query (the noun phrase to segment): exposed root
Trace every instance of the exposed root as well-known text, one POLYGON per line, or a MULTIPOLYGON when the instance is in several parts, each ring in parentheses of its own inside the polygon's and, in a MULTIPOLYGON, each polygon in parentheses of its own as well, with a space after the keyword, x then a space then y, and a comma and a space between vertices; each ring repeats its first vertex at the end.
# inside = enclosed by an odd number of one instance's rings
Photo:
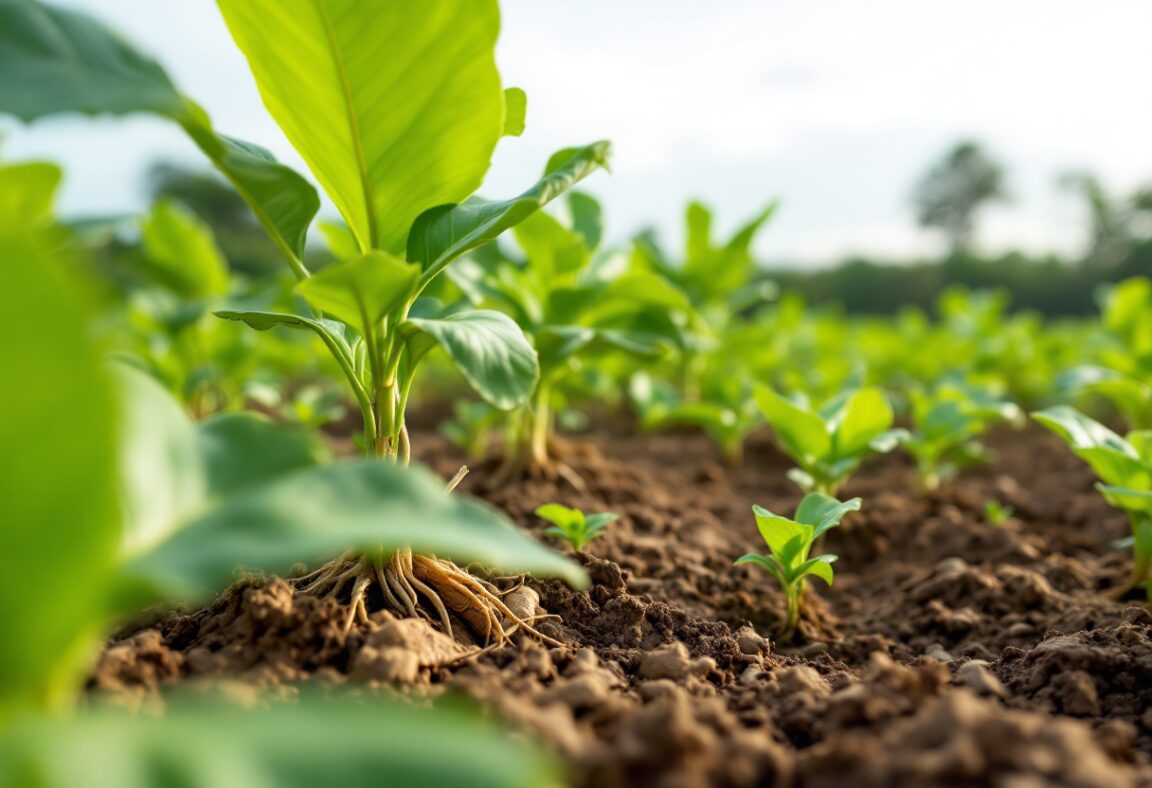
POLYGON ((368 622, 368 601, 374 588, 378 589, 387 609, 402 616, 423 618, 437 625, 450 637, 457 638, 453 618, 464 623, 480 644, 462 658, 474 657, 509 643, 514 633, 521 632, 549 646, 558 647, 564 644, 535 629, 539 621, 559 618, 551 615, 521 616, 509 608, 503 597, 521 588, 522 582, 504 592, 449 561, 400 549, 382 566, 372 559, 347 553, 309 574, 294 581, 299 592, 343 600, 347 594, 347 611, 342 630, 345 637, 355 624, 368 622))

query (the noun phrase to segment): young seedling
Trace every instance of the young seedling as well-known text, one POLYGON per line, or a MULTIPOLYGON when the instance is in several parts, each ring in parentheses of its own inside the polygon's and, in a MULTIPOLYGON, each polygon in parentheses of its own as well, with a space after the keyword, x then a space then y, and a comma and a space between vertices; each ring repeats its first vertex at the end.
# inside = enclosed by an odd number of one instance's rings
POLYGON ((535 514, 553 525, 545 530, 544 534, 565 540, 575 550, 580 551, 587 542, 601 535, 608 525, 620 518, 620 514, 611 512, 587 514, 577 508, 571 508, 555 503, 543 505, 535 510, 535 514))
POLYGON ((1034 419, 1062 438, 1082 460, 1088 463, 1101 481, 1096 486, 1110 504, 1126 512, 1131 524, 1131 536, 1117 543, 1117 547, 1131 547, 1133 555, 1133 568, 1129 581, 1113 593, 1120 597, 1135 588, 1143 587, 1152 602, 1152 430, 1133 431, 1123 438, 1094 420, 1067 406, 1058 406, 1031 414, 1034 419))
POLYGON ((450 277, 468 294, 475 305, 494 308, 511 317, 529 337, 539 356, 540 380, 528 401, 512 415, 504 462, 488 483, 495 488, 523 476, 566 480, 579 490, 584 488, 583 480, 562 461, 555 437, 555 411, 560 390, 583 364, 592 364, 616 353, 649 360, 659 357, 670 343, 641 320, 646 308, 665 310, 687 306, 682 292, 651 272, 612 273, 609 257, 599 250, 602 234, 600 205, 589 195, 572 191, 563 202, 567 216, 562 220, 541 210, 511 231, 522 254, 509 253, 493 242, 451 272, 450 277))
POLYGON ((809 576, 816 577, 831 585, 834 578, 832 563, 838 559, 833 553, 809 557, 814 544, 826 531, 837 526, 847 512, 861 510, 861 499, 857 498, 842 502, 821 493, 814 492, 806 495, 798 507, 793 519, 780 516, 758 506, 753 507, 759 533, 770 550, 769 554, 748 553, 736 560, 735 564, 754 564, 766 570, 777 580, 786 598, 786 613, 779 637, 783 641, 790 641, 796 632, 801 611, 804 590, 809 576))
MULTIPOLYGON (((253 0, 219 0, 224 21, 248 62, 266 107, 344 218, 349 256, 313 274, 303 262, 304 241, 320 201, 311 184, 259 147, 217 134, 204 110, 181 93, 161 67, 89 17, 27 1, 0 4, 0 111, 28 121, 61 113, 152 113, 179 125, 248 202, 299 281, 296 292, 310 306, 295 313, 229 310, 216 313, 261 330, 279 327, 315 332, 339 365, 362 413, 365 450, 377 458, 407 465, 411 450, 405 416, 418 366, 435 347, 443 348, 471 386, 495 406, 509 410, 527 400, 540 376, 537 355, 521 331, 507 316, 493 311, 448 309, 427 291, 450 263, 523 221, 588 174, 607 164, 610 146, 605 141, 553 154, 539 182, 518 196, 500 203, 476 197, 499 140, 523 132, 526 104, 523 90, 502 87, 494 57, 500 17, 496 0, 439 0, 435 3, 253 0), (300 53, 311 52, 306 78, 302 78, 300 53)), ((347 555, 306 579, 305 590, 349 600, 348 621, 367 621, 366 598, 374 585, 391 609, 414 617, 427 610, 451 632, 450 608, 486 641, 506 641, 503 619, 520 628, 531 624, 512 615, 495 591, 450 561, 400 548, 385 562, 377 552, 347 555)))
POLYGON ((992 423, 1002 421, 1015 421, 1021 418, 1020 407, 975 388, 947 383, 929 390, 913 389, 909 392, 913 427, 910 431, 898 430, 894 433, 916 460, 921 489, 936 489, 944 479, 952 478, 961 466, 981 462, 987 458, 987 451, 979 439, 992 423))
POLYGON ((1002 504, 995 499, 990 499, 985 500, 984 507, 984 518, 985 522, 994 527, 1001 527, 1014 515, 1015 511, 1012 506, 1002 504))
POLYGON ((643 429, 650 430, 671 426, 691 426, 701 428, 720 448, 725 462, 733 468, 742 463, 744 438, 760 421, 747 382, 731 377, 713 381, 695 402, 683 401, 674 386, 645 372, 638 372, 629 380, 629 396, 643 429))
POLYGON ((859 467, 864 458, 872 452, 886 452, 898 445, 900 433, 891 429, 894 413, 887 397, 878 387, 867 387, 847 391, 814 409, 803 398, 787 399, 766 386, 756 386, 755 399, 761 411, 776 434, 782 449, 800 466, 789 471, 788 478, 806 492, 817 492, 834 497, 843 484, 859 467))

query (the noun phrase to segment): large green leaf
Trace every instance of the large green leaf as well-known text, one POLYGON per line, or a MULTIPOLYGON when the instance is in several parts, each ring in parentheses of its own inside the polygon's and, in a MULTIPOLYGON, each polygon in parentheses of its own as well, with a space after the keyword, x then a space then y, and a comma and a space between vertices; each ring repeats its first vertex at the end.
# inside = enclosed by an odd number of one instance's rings
POLYGON ((243 491, 257 488, 288 473, 328 462, 332 456, 323 440, 313 431, 302 425, 280 424, 254 413, 227 413, 212 417, 202 422, 197 430, 201 454, 206 470, 208 496, 220 501, 243 491))
POLYGON ((848 399, 839 415, 839 422, 835 431, 835 450, 839 456, 850 457, 864 450, 870 442, 890 428, 894 418, 894 413, 887 397, 881 389, 873 387, 867 387, 854 392, 848 399))
POLYGON ((439 318, 410 318, 402 326, 416 357, 433 341, 444 349, 473 388, 492 404, 501 409, 511 409, 525 402, 536 386, 540 372, 537 355, 520 328, 510 319, 501 313, 489 310, 470 310, 439 318))
POLYGON ((340 210, 363 250, 376 249, 402 254, 412 221, 429 207, 464 200, 480 186, 504 127, 505 99, 493 54, 500 20, 495 0, 439 0, 415 3, 367 3, 356 0, 218 0, 234 39, 248 60, 266 107, 340 210))
POLYGON ((221 703, 177 697, 161 719, 110 708, 88 709, 74 717, 25 719, 0 738, 0 785, 63 788, 145 788, 177 785, 186 788, 310 788, 321 786, 356 788, 398 784, 418 788, 464 785, 488 788, 551 786, 561 784, 557 763, 542 751, 509 738, 464 709, 446 708, 427 709, 374 699, 370 702, 341 698, 329 700, 308 696, 301 702, 248 711, 221 703))
POLYGON ((1031 414, 1034 419, 1061 437, 1075 449, 1105 448, 1134 457, 1138 454, 1125 440, 1108 428, 1069 406, 1056 406, 1031 414))
MULTIPOLYGON (((44 705, 66 701, 100 632, 99 593, 110 571, 118 537, 114 478, 116 413, 87 330, 84 304, 64 278, 66 268, 45 243, 31 234, 24 216, 0 213, 0 274, 5 284, 5 319, 28 329, 0 344, 0 444, 6 452, 0 463, 0 652, 0 729, 14 710, 23 705, 44 705)), ((0 205, 21 202, 7 188, 23 189, 18 182, 0 182, 0 205)))
POLYGON ((201 298, 225 292, 228 286, 227 264, 210 230, 191 213, 172 201, 161 198, 153 207, 151 213, 142 221, 141 232, 145 263, 154 277, 177 294, 189 298, 201 298))
POLYGON ((529 572, 539 575, 560 577, 579 587, 588 583, 581 568, 536 542, 486 505, 444 492, 443 483, 426 470, 373 460, 361 460, 303 470, 232 498, 207 513, 173 529, 170 538, 130 562, 122 572, 129 587, 164 599, 193 602, 203 600, 235 579, 238 568, 281 573, 300 561, 333 557, 350 548, 381 556, 403 547, 450 558, 462 563, 476 562, 507 572, 529 572))
POLYGON ((420 215, 413 225, 408 240, 407 253, 408 259, 419 263, 423 270, 421 285, 425 285, 455 259, 500 235, 504 231, 518 224, 598 168, 607 166, 610 153, 610 142, 600 141, 584 147, 564 149, 553 155, 546 166, 544 176, 534 186, 517 197, 506 201, 493 201, 473 197, 457 205, 445 205, 433 208, 420 215))
POLYGON ((755 401, 784 448, 796 461, 808 462, 825 456, 831 448, 831 439, 822 420, 817 414, 799 407, 766 386, 758 385, 755 390, 755 401))
POLYGON ((375 251, 329 266, 298 285, 297 289, 312 306, 335 317, 347 324, 361 327, 362 332, 370 332, 382 317, 406 303, 413 297, 420 272, 418 267, 387 253, 375 251))
POLYGON ((152 113, 178 123, 243 196, 279 247, 287 254, 300 276, 304 274, 299 262, 308 226, 320 205, 315 189, 297 173, 275 161, 268 152, 257 146, 216 133, 203 110, 179 92, 162 68, 93 18, 81 13, 46 5, 32 0, 0 0, 0 113, 13 115, 27 122, 54 115, 69 113, 126 115, 136 113, 152 113))

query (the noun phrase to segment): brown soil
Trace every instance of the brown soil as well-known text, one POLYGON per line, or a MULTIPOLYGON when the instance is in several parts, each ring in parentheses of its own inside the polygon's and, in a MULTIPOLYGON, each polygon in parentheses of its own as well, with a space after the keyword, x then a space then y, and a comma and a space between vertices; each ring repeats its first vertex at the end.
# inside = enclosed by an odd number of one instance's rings
MULTIPOLYGON (((753 503, 789 513, 801 497, 783 474, 790 465, 765 434, 750 439, 744 468, 725 469, 707 440, 694 434, 618 435, 579 445, 567 460, 588 482, 584 493, 549 481, 528 481, 483 496, 530 530, 544 527, 530 512, 549 501, 625 515, 580 556, 595 582, 591 592, 576 593, 555 582, 530 582, 543 609, 561 618, 540 628, 569 646, 551 649, 523 639, 479 659, 440 668, 463 648, 422 621, 398 620, 382 610, 344 639, 338 603, 294 593, 284 581, 240 583, 204 610, 126 632, 107 646, 90 684, 128 701, 154 698, 158 687, 198 678, 289 694, 304 680, 404 689, 417 697, 462 692, 565 755, 578 785, 1152 786, 1152 615, 1137 601, 1112 601, 1102 592, 1124 580, 1128 561, 1109 544, 1126 533, 1125 517, 1099 499, 1090 472, 1050 435, 1031 429, 992 436, 1000 458, 934 494, 921 494, 907 459, 891 455, 869 463, 844 493, 864 497, 864 509, 829 534, 826 548, 840 555, 834 588, 811 588, 799 638, 786 648, 770 641, 782 612, 782 595, 764 572, 731 564, 743 552, 761 549, 750 510, 753 503), (991 496, 1015 508, 1015 517, 999 528, 983 521, 983 505, 991 496)), ((434 435, 421 435, 426 461, 448 477, 462 460, 434 435)), ((481 491, 495 463, 475 468, 462 489, 481 491)), ((518 604, 536 607, 535 595, 520 591, 518 604)))

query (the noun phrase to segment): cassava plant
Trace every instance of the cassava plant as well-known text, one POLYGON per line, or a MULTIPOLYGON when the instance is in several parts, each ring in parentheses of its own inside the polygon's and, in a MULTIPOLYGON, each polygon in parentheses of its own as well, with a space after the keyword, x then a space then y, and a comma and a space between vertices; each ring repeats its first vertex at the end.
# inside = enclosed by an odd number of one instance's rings
POLYGON ((765 385, 755 388, 755 401, 777 437, 781 447, 798 466, 788 472, 788 478, 806 492, 817 492, 833 497, 870 452, 888 452, 898 444, 899 434, 892 429, 894 414, 886 394, 880 388, 868 387, 845 391, 817 408, 810 406, 803 397, 788 399, 765 385))
POLYGON ((610 524, 621 518, 618 513, 608 512, 588 514, 579 509, 567 507, 556 502, 539 506, 535 511, 535 515, 553 524, 543 533, 564 540, 574 550, 579 551, 591 540, 601 535, 610 524))
POLYGON ((319 560, 354 545, 368 551, 405 546, 450 553, 459 559, 504 562, 516 554, 545 572, 562 562, 486 507, 447 494, 431 474, 366 460, 326 464, 324 447, 306 430, 278 425, 251 414, 227 414, 194 425, 160 384, 136 369, 102 364, 86 316, 86 302, 67 275, 77 269, 67 234, 51 222, 50 205, 59 172, 48 166, 0 170, 0 270, 14 293, 7 316, 37 330, 0 350, 0 444, 6 451, 0 482, 0 614, 6 632, 0 654, 0 784, 16 786, 112 786, 177 784, 200 788, 240 785, 377 785, 381 774, 403 773, 411 784, 537 785, 556 778, 551 760, 463 716, 306 695, 301 703, 250 712, 206 698, 172 698, 162 719, 142 718, 81 695, 92 659, 108 631, 156 602, 201 603, 234 579, 238 568, 281 572, 299 560, 319 560))
MULTIPOLYGON (((278 326, 315 332, 338 363, 362 413, 366 452, 405 465, 411 456, 405 414, 418 365, 434 347, 441 347, 483 397, 503 409, 525 402, 540 376, 536 354, 518 327, 498 311, 446 309, 426 291, 454 260, 521 222, 584 176, 607 163, 607 142, 562 150, 550 158, 541 181, 510 201, 489 201, 476 196, 500 137, 523 131, 527 98, 519 88, 503 89, 494 54, 500 18, 496 0, 437 0, 426 2, 331 0, 218 0, 225 22, 249 64, 265 106, 341 214, 352 240, 347 257, 313 275, 302 260, 306 234, 320 203, 315 188, 260 147, 217 134, 204 111, 176 88, 162 68, 86 15, 27 0, 0 0, 0 111, 27 121, 62 113, 150 113, 176 122, 245 198, 299 281, 297 291, 311 308, 292 313, 225 310, 216 314, 263 330, 278 326)), ((493 590, 451 562, 401 548, 391 557, 347 555, 301 583, 307 591, 337 595, 350 588, 349 617, 367 621, 365 600, 372 585, 395 610, 415 617, 427 606, 449 632, 451 609, 486 639, 504 640, 501 618, 511 615, 493 590)))
POLYGON ((522 255, 511 254, 493 242, 453 271, 452 278, 477 305, 492 307, 511 316, 529 337, 539 356, 540 378, 529 400, 515 413, 509 429, 505 461, 490 483, 496 486, 522 475, 564 478, 580 489, 584 484, 559 456, 555 434, 555 408, 558 390, 582 364, 608 353, 621 352, 649 360, 659 356, 667 344, 667 337, 653 331, 643 318, 645 309, 672 310, 687 306, 683 294, 652 272, 612 272, 608 256, 597 254, 603 234, 600 205, 586 193, 570 192, 564 202, 567 215, 565 222, 541 210, 514 228, 512 234, 522 255))
POLYGON ((1015 404, 998 398, 984 390, 952 383, 942 383, 930 389, 914 388, 908 392, 912 429, 898 431, 899 441, 916 460, 921 489, 935 489, 942 481, 952 477, 961 466, 981 462, 986 459, 987 451, 979 439, 994 422, 1015 421, 1021 417, 1021 411, 1015 404))
POLYGON ((810 555, 813 547, 825 532, 837 526, 847 513, 861 509, 861 499, 856 498, 843 502, 814 491, 806 495, 791 519, 773 513, 759 506, 753 507, 758 530, 763 540, 770 550, 769 554, 748 553, 736 560, 736 564, 754 564, 766 570, 777 580, 786 597, 786 610, 779 637, 783 641, 790 641, 796 632, 802 610, 803 594, 809 577, 816 577, 831 585, 834 578, 833 564, 838 558, 832 554, 810 555))
POLYGON ((1131 536, 1116 544, 1132 549, 1133 565, 1129 580, 1114 592, 1117 597, 1137 588, 1143 588, 1148 598, 1152 602, 1152 430, 1136 430, 1123 437, 1076 410, 1066 406, 1058 406, 1033 413, 1032 417, 1064 440, 1074 452, 1090 466, 1100 480, 1096 487, 1110 504, 1126 512, 1131 526, 1131 536))

